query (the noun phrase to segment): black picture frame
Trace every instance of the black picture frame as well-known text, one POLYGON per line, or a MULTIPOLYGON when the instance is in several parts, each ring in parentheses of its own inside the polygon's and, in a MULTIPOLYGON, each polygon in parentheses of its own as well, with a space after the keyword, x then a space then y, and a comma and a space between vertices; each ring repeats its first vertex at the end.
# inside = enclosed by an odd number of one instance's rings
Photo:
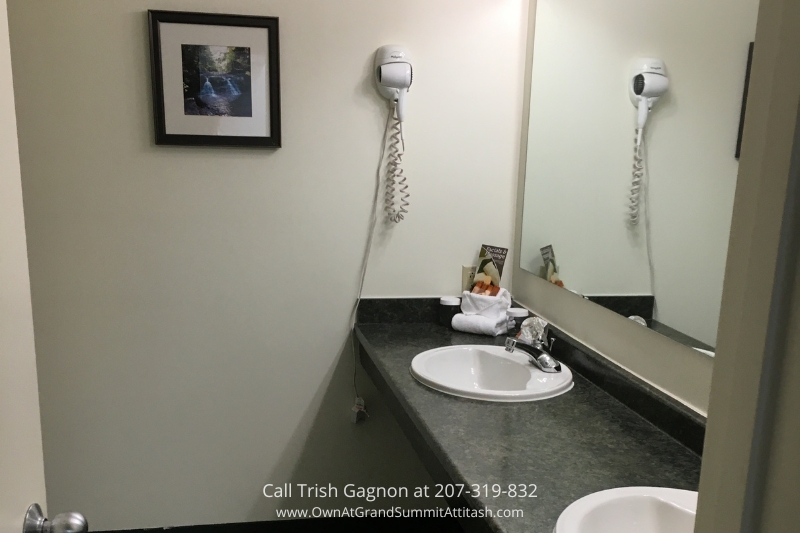
POLYGON ((278 17, 170 11, 148 10, 151 62, 151 69, 154 115, 155 137, 155 145, 270 147, 277 148, 281 146, 279 22, 278 17), (220 26, 267 28, 268 50, 267 66, 269 93, 268 101, 270 132, 269 136, 203 135, 167 133, 162 62, 160 23, 190 24, 220 26))
POLYGON ((753 56, 754 46, 754 42, 750 42, 749 45, 745 79, 743 93, 739 126, 735 154, 737 161, 740 157, 743 135, 744 125, 746 110, 749 88, 753 56))

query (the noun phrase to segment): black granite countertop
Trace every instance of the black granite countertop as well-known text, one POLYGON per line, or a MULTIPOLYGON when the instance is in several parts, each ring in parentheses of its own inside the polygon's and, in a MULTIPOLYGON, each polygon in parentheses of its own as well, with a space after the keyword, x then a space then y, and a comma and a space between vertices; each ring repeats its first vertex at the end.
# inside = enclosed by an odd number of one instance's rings
POLYGON ((475 509, 522 509, 524 517, 487 519, 492 530, 510 533, 522 532, 551 533, 560 514, 570 503, 593 492, 623 486, 658 486, 697 490, 700 470, 700 457, 574 371, 574 389, 560 396, 542 401, 517 403, 493 403, 459 398, 435 391, 417 382, 411 375, 409 369, 412 358, 422 351, 443 346, 466 344, 485 344, 502 345, 505 337, 493 338, 456 332, 436 324, 414 324, 358 324, 356 333, 362 345, 361 359, 368 371, 379 373, 384 389, 405 412, 429 449, 428 455, 434 457, 454 483, 500 485, 505 488, 512 484, 537 484, 537 498, 479 497, 466 496, 467 503, 475 509))

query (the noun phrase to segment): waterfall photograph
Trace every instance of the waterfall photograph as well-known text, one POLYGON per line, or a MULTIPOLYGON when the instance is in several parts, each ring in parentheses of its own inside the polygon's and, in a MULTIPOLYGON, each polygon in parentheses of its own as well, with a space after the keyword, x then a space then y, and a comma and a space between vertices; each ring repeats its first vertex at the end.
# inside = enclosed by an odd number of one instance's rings
POLYGON ((276 17, 244 16, 223 14, 150 10, 149 14, 155 143, 159 145, 165 144, 193 146, 243 146, 280 147, 280 68, 278 22, 276 17))
POLYGON ((251 74, 250 48, 208 45, 181 44, 182 58, 184 102, 184 115, 191 115, 239 117, 252 117, 251 74))

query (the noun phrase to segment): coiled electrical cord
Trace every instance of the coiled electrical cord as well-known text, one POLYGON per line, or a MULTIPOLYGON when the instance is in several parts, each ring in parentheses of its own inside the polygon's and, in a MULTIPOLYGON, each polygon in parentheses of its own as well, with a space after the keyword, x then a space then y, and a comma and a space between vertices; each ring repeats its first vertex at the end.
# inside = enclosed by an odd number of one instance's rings
POLYGON ((628 221, 631 227, 636 227, 640 220, 640 198, 644 196, 644 208, 645 236, 651 294, 655 295, 655 270, 652 245, 649 197, 649 174, 645 164, 646 152, 644 130, 637 130, 634 146, 634 153, 632 179, 629 196, 628 213, 628 221))
POLYGON ((642 150, 641 134, 637 130, 637 136, 634 143, 634 150, 632 178, 628 200, 628 221, 633 226, 638 225, 640 216, 639 210, 640 198, 643 186, 644 172, 644 164, 642 150))
MULTIPOLYGON (((357 316, 357 312, 361 299, 375 231, 379 201, 379 193, 383 163, 390 131, 394 132, 395 126, 399 132, 399 141, 402 146, 402 130, 396 117, 396 103, 390 110, 386 121, 380 147, 380 155, 375 177, 375 182, 369 222, 368 233, 360 268, 357 296, 350 317, 350 338, 354 361, 353 378, 353 386, 356 397, 360 396, 357 386, 358 355, 354 329, 357 316)), ((398 151, 400 157, 396 167, 400 172, 403 188, 401 192, 405 191, 405 177, 402 177, 402 168, 398 167, 402 159, 402 152, 398 151)), ((395 213, 394 219, 390 213, 390 219, 399 223, 405 210, 401 213, 395 213), (399 220, 396 215, 400 215, 399 220)), ((394 192, 392 189, 392 209, 393 205, 394 192)), ((387 180, 387 199, 388 195, 388 178, 387 180)), ((406 192, 405 199, 409 196, 406 192)), ((405 206, 409 206, 406 200, 405 206)), ((397 179, 395 174, 395 182, 397 179)))
POLYGON ((402 161, 404 150, 404 143, 402 125, 397 116, 397 104, 395 103, 390 110, 391 126, 388 144, 387 167, 387 172, 385 190, 385 209, 389 220, 398 224, 403 219, 409 205, 409 198, 408 187, 402 166, 402 161), (396 195, 400 196, 396 201, 396 195))

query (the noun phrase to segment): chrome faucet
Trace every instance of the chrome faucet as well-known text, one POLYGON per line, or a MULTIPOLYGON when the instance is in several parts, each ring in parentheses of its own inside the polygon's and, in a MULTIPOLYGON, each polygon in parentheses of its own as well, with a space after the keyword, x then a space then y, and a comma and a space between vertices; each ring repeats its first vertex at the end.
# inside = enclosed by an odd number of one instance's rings
POLYGON ((519 338, 508 337, 505 342, 505 350, 509 352, 514 352, 518 349, 528 356, 531 363, 544 372, 549 373, 554 373, 561 372, 561 365, 556 359, 552 357, 548 351, 547 340, 548 323, 539 317, 534 317, 525 320, 522 325, 522 330, 519 338))

